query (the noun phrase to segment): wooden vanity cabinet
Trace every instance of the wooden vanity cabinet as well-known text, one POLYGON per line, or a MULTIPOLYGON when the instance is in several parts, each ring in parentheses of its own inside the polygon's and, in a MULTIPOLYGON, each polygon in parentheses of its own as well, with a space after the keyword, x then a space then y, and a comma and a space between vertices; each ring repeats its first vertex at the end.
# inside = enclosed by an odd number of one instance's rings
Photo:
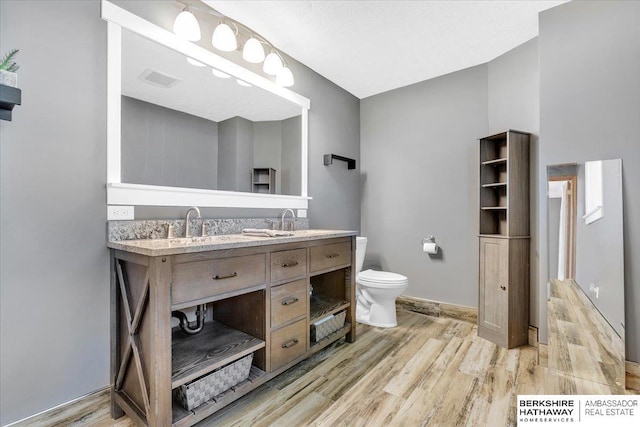
POLYGON ((116 249, 111 249, 111 343, 112 417, 117 418, 125 412, 138 425, 161 426, 189 426, 200 421, 343 336, 350 342, 355 342, 355 284, 351 266, 355 251, 355 237, 349 237, 323 238, 298 242, 155 256, 148 256, 116 249), (173 390, 250 354, 254 355, 248 379, 190 411, 185 409, 173 399, 173 390), (206 305, 208 316, 203 332, 188 336, 178 328, 171 328, 171 311, 206 305), (310 327, 313 322, 343 310, 347 312, 345 326, 317 343, 310 343, 310 327))

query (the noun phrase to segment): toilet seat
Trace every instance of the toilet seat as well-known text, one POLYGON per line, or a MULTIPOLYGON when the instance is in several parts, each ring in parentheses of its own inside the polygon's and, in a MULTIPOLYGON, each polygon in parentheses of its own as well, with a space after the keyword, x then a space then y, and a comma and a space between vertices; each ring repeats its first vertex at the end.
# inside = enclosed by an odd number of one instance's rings
POLYGON ((357 282, 369 287, 376 288, 394 288, 408 284, 408 278, 402 275, 395 273, 383 271, 367 270, 359 273, 357 277, 357 282))

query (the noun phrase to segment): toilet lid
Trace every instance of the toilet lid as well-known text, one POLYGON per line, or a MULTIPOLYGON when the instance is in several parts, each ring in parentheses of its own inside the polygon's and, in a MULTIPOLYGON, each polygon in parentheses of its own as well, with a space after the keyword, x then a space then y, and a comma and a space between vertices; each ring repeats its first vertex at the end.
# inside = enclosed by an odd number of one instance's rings
POLYGON ((357 280, 359 282, 379 284, 392 285, 402 285, 408 283, 407 277, 396 273, 381 271, 370 270, 366 270, 359 273, 357 280))

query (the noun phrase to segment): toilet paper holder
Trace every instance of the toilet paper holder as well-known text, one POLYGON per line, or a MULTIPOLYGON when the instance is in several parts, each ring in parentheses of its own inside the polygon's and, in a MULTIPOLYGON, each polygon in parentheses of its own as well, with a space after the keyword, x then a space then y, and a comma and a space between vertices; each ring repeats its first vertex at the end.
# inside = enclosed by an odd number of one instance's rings
POLYGON ((421 242, 421 245, 424 245, 426 243, 436 243, 435 239, 436 238, 432 235, 427 238, 423 238, 421 242))
POLYGON ((430 236, 430 237, 422 239, 422 248, 423 252, 426 252, 431 257, 437 256, 439 251, 439 248, 435 240, 435 236, 430 236))

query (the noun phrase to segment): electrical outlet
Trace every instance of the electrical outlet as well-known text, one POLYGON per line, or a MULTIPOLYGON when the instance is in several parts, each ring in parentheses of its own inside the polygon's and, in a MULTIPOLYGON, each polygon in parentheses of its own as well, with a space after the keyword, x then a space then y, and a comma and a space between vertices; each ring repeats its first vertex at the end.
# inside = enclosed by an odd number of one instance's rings
POLYGON ((107 205, 107 220, 134 220, 134 206, 123 206, 107 205))
POLYGON ((594 285, 596 284, 591 283, 589 286, 589 292, 597 299, 599 299, 599 286, 594 285))

